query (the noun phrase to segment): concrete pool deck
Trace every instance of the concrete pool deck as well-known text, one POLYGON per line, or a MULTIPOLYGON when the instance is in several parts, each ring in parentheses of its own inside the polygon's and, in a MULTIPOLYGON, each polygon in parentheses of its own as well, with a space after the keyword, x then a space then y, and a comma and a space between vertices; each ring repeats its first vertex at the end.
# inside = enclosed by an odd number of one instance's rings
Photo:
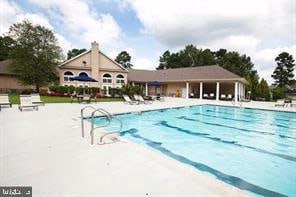
MULTIPOLYGON (((248 196, 247 192, 240 190, 217 179, 159 153, 124 139, 112 144, 90 146, 88 140, 81 138, 80 117, 80 109, 88 104, 48 104, 40 107, 38 111, 28 111, 20 112, 15 104, 12 108, 1 108, 0 117, 0 185, 5 186, 17 185, 33 187, 33 196, 55 196, 59 197, 68 196, 186 196, 248 196)), ((130 105, 119 102, 111 102, 91 104, 92 106, 104 108, 112 113, 118 113, 201 104, 213 104, 232 105, 231 102, 227 102, 192 99, 167 98, 165 102, 156 102, 151 105, 130 105)), ((292 111, 296 112, 296 108, 275 108, 274 103, 260 102, 243 103, 243 107, 249 107, 292 111)))

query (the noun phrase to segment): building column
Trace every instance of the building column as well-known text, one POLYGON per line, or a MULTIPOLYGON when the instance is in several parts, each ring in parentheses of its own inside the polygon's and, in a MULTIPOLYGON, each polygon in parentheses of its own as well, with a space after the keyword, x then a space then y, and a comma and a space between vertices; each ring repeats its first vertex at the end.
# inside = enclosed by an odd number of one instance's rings
POLYGON ((200 98, 202 101, 203 95, 203 82, 200 82, 200 98))
POLYGON ((235 93, 234 97, 235 105, 237 103, 238 99, 238 90, 237 92, 238 88, 238 82, 235 82, 234 91, 234 95, 235 93))
POLYGON ((241 96, 242 94, 241 95, 242 86, 241 88, 241 83, 238 83, 238 100, 240 101, 241 100, 241 96))
POLYGON ((190 83, 186 82, 186 97, 184 98, 188 99, 189 97, 189 84, 190 83))
POLYGON ((148 83, 146 83, 145 86, 145 95, 148 96, 148 83))
POLYGON ((216 84, 216 100, 220 100, 219 99, 220 92, 219 94, 220 83, 218 81, 216 84))

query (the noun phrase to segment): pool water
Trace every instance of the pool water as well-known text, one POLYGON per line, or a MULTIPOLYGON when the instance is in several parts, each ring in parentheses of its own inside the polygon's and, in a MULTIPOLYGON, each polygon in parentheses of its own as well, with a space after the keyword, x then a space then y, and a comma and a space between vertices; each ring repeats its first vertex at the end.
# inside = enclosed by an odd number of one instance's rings
MULTIPOLYGON (((210 105, 202 105, 196 106, 150 111, 139 113, 116 115, 123 123, 123 128, 120 135, 138 143, 158 151, 183 163, 190 165, 199 170, 209 174, 221 180, 241 189, 249 191, 255 195, 272 196, 296 196, 296 113, 280 112, 242 108, 229 107, 210 105)), ((114 122, 106 129, 112 131, 117 126, 114 122)), ((100 124, 102 120, 98 117, 95 124, 100 124)))

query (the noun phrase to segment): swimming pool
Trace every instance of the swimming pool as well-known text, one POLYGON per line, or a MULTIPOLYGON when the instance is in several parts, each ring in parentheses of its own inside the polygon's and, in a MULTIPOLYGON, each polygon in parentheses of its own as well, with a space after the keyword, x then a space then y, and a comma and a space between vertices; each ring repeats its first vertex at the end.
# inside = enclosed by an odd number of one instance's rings
MULTIPOLYGON (((249 191, 255 194, 266 196, 296 196, 296 113, 291 113, 252 109, 229 107, 210 105, 201 105, 182 108, 178 108, 150 111, 139 113, 116 115, 123 123, 123 129, 120 135, 158 151, 183 163, 190 165, 199 170, 214 176, 219 179, 241 189, 249 191)), ((116 125, 111 125, 106 129, 111 131, 116 125)), ((101 118, 96 118, 96 124, 100 124, 101 118)))

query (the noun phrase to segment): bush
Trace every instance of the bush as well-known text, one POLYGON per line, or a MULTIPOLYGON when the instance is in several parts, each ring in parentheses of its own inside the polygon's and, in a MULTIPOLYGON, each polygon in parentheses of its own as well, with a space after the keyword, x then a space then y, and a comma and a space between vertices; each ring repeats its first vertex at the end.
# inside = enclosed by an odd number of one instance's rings
POLYGON ((109 88, 109 93, 111 96, 112 97, 121 97, 122 95, 122 89, 120 88, 109 88))
POLYGON ((39 92, 40 95, 43 96, 47 95, 48 91, 47 89, 40 89, 39 92))
POLYGON ((31 94, 35 92, 33 89, 25 89, 21 91, 21 94, 31 94))
POLYGON ((275 100, 280 99, 284 99, 285 97, 285 91, 288 89, 284 87, 281 88, 279 87, 272 90, 272 98, 275 100))
POLYGON ((143 86, 139 85, 137 85, 133 86, 129 84, 126 84, 122 86, 121 89, 121 93, 124 94, 131 96, 135 95, 133 94, 143 95, 143 90, 144 90, 143 86))

